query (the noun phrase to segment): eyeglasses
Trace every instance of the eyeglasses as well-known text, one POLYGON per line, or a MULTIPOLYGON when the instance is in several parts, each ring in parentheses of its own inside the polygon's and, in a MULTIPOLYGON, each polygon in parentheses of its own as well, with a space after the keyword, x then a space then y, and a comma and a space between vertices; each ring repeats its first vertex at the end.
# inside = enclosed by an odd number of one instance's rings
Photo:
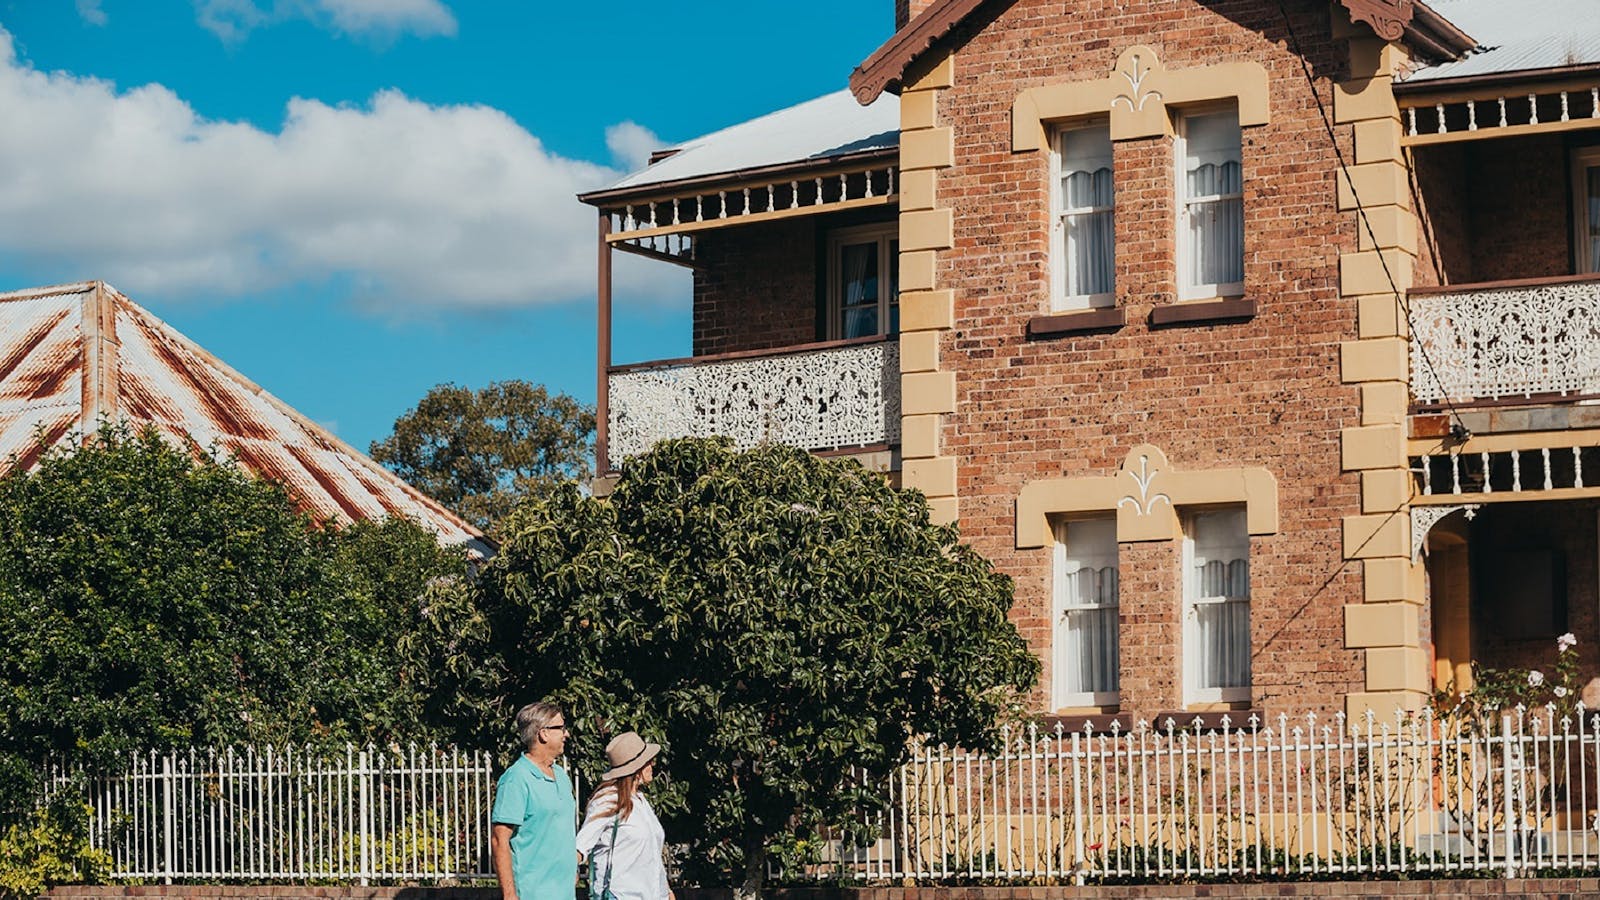
POLYGON ((558 730, 571 734, 571 728, 564 724, 559 724, 557 725, 551 725, 545 726, 540 730, 558 730))

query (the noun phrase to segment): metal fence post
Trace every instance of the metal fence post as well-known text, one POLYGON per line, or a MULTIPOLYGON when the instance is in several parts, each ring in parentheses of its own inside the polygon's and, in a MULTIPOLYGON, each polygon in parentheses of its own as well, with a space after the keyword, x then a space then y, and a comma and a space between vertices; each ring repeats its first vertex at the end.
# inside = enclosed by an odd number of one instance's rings
POLYGON ((1080 769, 1078 765, 1082 735, 1075 731, 1072 735, 1072 748, 1070 758, 1072 773, 1074 816, 1073 826, 1074 838, 1074 883, 1078 885, 1084 884, 1085 878, 1084 868, 1086 864, 1083 828, 1083 808, 1080 769))
POLYGON ((1516 789, 1512 780, 1512 753, 1511 746, 1512 736, 1510 716, 1502 714, 1502 769, 1504 781, 1502 796, 1504 807, 1504 819, 1505 861, 1504 878, 1513 879, 1516 873, 1514 834, 1514 808, 1513 793, 1516 789))
POLYGON ((365 886, 369 884, 372 867, 371 852, 371 835, 372 829, 369 785, 370 781, 369 749, 363 748, 358 755, 359 801, 360 839, 360 866, 359 884, 365 886))
POLYGON ((172 756, 169 752, 163 759, 162 801, 164 824, 163 849, 163 862, 164 883, 172 884, 175 867, 175 852, 174 848, 175 832, 174 792, 172 756))

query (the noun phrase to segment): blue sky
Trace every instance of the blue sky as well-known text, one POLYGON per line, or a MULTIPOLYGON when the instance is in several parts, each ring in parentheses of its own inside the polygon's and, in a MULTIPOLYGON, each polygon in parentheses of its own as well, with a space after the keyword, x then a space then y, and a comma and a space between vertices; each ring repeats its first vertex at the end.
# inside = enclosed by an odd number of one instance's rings
MULTIPOLYGON (((844 87, 849 71, 891 32, 892 0, 554 3, 549 0, 0 0, 0 290, 102 277, 273 393, 363 450, 436 383, 474 386, 521 377, 592 402, 594 395, 593 218, 571 195, 617 179, 656 143, 672 143, 844 87)), ((617 362, 688 355, 688 276, 679 269, 619 255, 617 362)))

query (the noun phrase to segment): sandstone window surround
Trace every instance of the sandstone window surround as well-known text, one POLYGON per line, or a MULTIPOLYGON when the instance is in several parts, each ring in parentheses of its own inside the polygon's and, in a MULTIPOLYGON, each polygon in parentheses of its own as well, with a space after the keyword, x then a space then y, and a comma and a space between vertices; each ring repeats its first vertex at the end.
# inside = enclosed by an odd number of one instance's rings
POLYGON ((1270 122, 1268 78, 1265 68, 1252 60, 1168 71, 1153 48, 1135 45, 1122 52, 1111 74, 1101 79, 1033 87, 1020 93, 1012 107, 1012 152, 1038 151, 1045 148, 1047 132, 1053 125, 1100 116, 1109 116, 1110 137, 1114 141, 1173 135, 1173 115, 1176 110, 1209 103, 1236 101, 1241 128, 1264 125, 1270 122))
MULTIPOLYGON (((1012 105, 1012 152, 1047 150, 1051 134, 1075 124, 1105 118, 1112 142, 1157 137, 1176 138, 1176 120, 1186 113, 1226 104, 1236 109, 1240 128, 1262 126, 1270 123, 1269 80, 1264 66, 1252 60, 1168 70, 1154 49, 1138 44, 1122 51, 1112 71, 1105 78, 1039 86, 1022 91, 1012 105)), ((1191 303, 1156 308, 1150 318, 1155 326, 1247 318, 1254 314, 1253 303, 1239 299, 1214 299, 1228 295, 1214 292, 1203 297, 1196 290, 1184 296, 1191 303)), ((1097 318, 1078 327, 1072 322, 1031 322, 1029 332, 1036 336, 1120 326, 1097 318)))
POLYGON ((1043 548, 1052 542, 1052 517, 1115 515, 1117 542, 1168 541, 1182 538, 1179 509, 1213 506, 1243 505, 1247 532, 1254 536, 1278 533, 1277 485, 1275 476, 1264 467, 1232 467, 1196 470, 1177 470, 1159 447, 1144 443, 1131 449, 1116 474, 1039 480, 1024 484, 1016 501, 1015 541, 1018 549, 1043 548))

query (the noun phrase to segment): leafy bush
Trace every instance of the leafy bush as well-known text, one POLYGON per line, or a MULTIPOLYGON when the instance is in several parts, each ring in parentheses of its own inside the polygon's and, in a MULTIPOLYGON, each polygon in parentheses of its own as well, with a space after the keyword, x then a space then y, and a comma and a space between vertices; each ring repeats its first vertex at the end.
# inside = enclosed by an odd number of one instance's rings
POLYGON ((63 801, 34 809, 24 820, 7 828, 0 838, 0 900, 36 900, 52 885, 70 883, 95 883, 105 880, 111 861, 109 855, 90 846, 87 838, 89 807, 79 803, 63 801))
POLYGON ((983 750, 998 742, 998 721, 1034 683, 1040 666, 1009 619, 1013 583, 962 541, 956 528, 933 524, 921 493, 897 490, 860 465, 772 445, 736 452, 725 439, 668 441, 627 463, 610 499, 601 502, 570 487, 521 508, 503 523, 503 548, 479 579, 494 648, 518 697, 558 696, 577 728, 567 752, 593 776, 608 735, 631 727, 666 744, 666 779, 650 788, 652 803, 667 816, 668 837, 692 842, 690 879, 734 880, 745 897, 759 892, 769 856, 805 858, 804 840, 826 828, 839 832, 880 801, 875 786, 907 759, 915 737, 983 750))
POLYGON ((1472 687, 1468 690, 1459 690, 1454 681, 1434 696, 1435 711, 1442 717, 1481 723, 1502 711, 1510 711, 1519 706, 1529 709, 1546 708, 1552 713, 1554 721, 1573 715, 1581 698, 1582 682, 1579 676, 1579 656, 1575 649, 1578 641, 1570 632, 1557 637, 1555 660, 1548 676, 1543 670, 1518 668, 1496 669, 1472 664, 1472 687))

